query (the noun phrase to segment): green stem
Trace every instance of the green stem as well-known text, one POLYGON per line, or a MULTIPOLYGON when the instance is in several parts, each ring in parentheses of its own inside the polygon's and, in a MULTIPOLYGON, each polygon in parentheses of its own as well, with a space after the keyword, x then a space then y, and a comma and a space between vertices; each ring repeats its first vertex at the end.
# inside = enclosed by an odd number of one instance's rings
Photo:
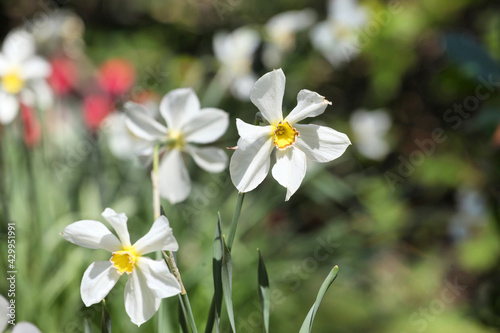
MULTIPOLYGON (((197 330, 193 314, 186 291, 182 282, 181 276, 172 251, 161 251, 168 266, 180 285, 181 289, 180 299, 182 303, 183 309, 186 309, 186 315, 189 321, 192 333, 197 333, 197 330)), ((153 189, 153 200, 154 216, 155 220, 161 216, 161 210, 159 188, 159 146, 158 144, 154 146, 153 157, 153 168, 151 172, 152 185, 153 189)), ((165 322, 160 314, 158 324, 159 332, 164 332, 164 324, 165 322)))
POLYGON ((197 330, 195 320, 187 293, 181 294, 179 297, 182 306, 185 311, 185 314, 188 320, 191 327, 191 331, 194 333, 198 333, 197 330))
POLYGON ((238 195, 237 203, 236 204, 231 225, 231 229, 227 243, 228 250, 231 251, 235 236, 238 223, 242 208, 243 201, 244 199, 245 193, 240 192, 238 195))

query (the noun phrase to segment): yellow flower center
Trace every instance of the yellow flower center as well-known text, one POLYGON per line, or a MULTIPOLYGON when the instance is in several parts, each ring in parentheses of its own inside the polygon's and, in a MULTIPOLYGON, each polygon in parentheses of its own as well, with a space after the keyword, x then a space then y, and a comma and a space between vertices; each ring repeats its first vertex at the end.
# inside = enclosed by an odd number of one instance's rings
POLYGON ((133 247, 124 248, 124 249, 120 251, 113 252, 112 256, 110 260, 121 275, 125 272, 128 274, 132 273, 138 258, 140 257, 133 247))
POLYGON ((185 142, 183 136, 181 132, 176 130, 169 130, 167 141, 168 140, 174 141, 168 145, 172 148, 175 148, 181 150, 184 148, 185 144, 185 142))
POLYGON ((22 79, 20 71, 17 69, 13 69, 8 72, 4 75, 3 75, 1 79, 1 83, 3 90, 10 94, 15 94, 19 93, 24 86, 25 82, 23 78, 22 79))
POLYGON ((300 133, 296 130, 287 122, 280 121, 275 125, 273 129, 274 143, 278 149, 283 150, 290 146, 294 143, 296 138, 300 133))

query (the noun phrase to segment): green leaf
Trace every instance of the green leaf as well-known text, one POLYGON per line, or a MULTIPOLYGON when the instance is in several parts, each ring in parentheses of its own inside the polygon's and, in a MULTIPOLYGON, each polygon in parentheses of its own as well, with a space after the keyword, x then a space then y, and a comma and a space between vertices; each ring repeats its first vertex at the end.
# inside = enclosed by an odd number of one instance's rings
POLYGON ((300 329, 299 333, 307 333, 311 332, 312 327, 316 314, 321 303, 328 289, 333 282, 336 278, 339 270, 338 266, 335 266, 330 272, 326 279, 324 281, 317 295, 316 300, 306 317, 300 329))
POLYGON ((111 318, 108 311, 106 307, 106 303, 104 299, 103 298, 102 304, 102 308, 101 327, 101 332, 104 333, 111 333, 112 331, 112 325, 111 318))
POLYGON ((214 297, 213 297, 209 314, 207 321, 205 332, 206 333, 212 332, 213 327, 215 322, 216 331, 219 331, 221 309, 222 305, 223 292, 222 285, 222 275, 221 277, 222 267, 223 247, 222 242, 221 219, 220 213, 219 211, 217 224, 213 244, 213 269, 214 291, 214 297))
POLYGON ((223 247, 222 266, 222 270, 221 270, 223 294, 227 311, 229 317, 230 323, 234 333, 236 333, 236 327, 234 317, 232 298, 232 263, 230 250, 228 248, 225 241, 225 239, 223 236, 223 247))
POLYGON ((183 305, 181 298, 179 296, 178 301, 178 314, 179 324, 182 332, 185 333, 189 333, 189 331, 186 317, 185 313, 186 311, 183 305))
POLYGON ((258 273, 259 295, 260 297, 263 316, 265 332, 268 333, 269 331, 270 304, 270 292, 268 276, 264 261, 261 254, 260 250, 258 250, 259 256, 258 273))

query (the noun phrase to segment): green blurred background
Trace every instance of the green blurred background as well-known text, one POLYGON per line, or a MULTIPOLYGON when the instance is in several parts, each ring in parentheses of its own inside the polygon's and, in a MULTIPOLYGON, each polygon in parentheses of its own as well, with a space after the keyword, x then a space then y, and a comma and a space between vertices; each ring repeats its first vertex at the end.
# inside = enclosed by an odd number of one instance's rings
MULTIPOLYGON (((353 144, 342 157, 333 162, 309 167, 304 183, 289 202, 284 202, 285 190, 270 177, 246 196, 233 253, 233 299, 239 332, 263 331, 257 284, 257 247, 262 251, 268 269, 272 295, 271 332, 297 332, 331 266, 339 265, 341 271, 319 310, 313 330, 317 332, 447 332, 468 333, 497 331, 500 326, 499 165, 500 130, 500 1, 444 0, 401 1, 394 3, 372 0, 359 2, 371 11, 368 20, 374 27, 358 56, 336 68, 311 46, 307 31, 297 32, 295 50, 284 57, 281 67, 288 78, 284 101, 285 113, 296 105, 296 94, 302 87, 318 92, 334 103, 317 121, 349 135, 353 144), (384 136, 391 150, 377 161, 361 155, 349 118, 358 109, 385 109, 393 124, 384 136), (478 105, 468 105, 482 85, 481 92, 490 92, 478 105)), ((216 82, 219 64, 211 47, 214 33, 249 25, 262 33, 269 18, 284 11, 312 8, 321 22, 327 18, 326 1, 201 0, 177 1, 10 1, 2 0, 0 15, 0 39, 15 27, 60 8, 82 18, 73 22, 82 33, 68 36, 64 47, 44 43, 39 51, 49 58, 62 55, 74 60, 79 71, 79 87, 63 97, 56 96, 56 105, 65 105, 57 117, 71 117, 71 125, 57 134, 43 130, 42 143, 32 148, 23 143, 18 125, 0 127, 3 168, 2 245, 6 243, 6 216, 17 225, 17 320, 34 322, 43 332, 83 332, 85 318, 95 332, 100 331, 100 304, 85 308, 79 294, 80 279, 91 261, 109 259, 104 251, 82 249, 63 240, 60 233, 66 225, 81 219, 104 220, 99 216, 106 206, 127 214, 133 241, 148 231, 153 219, 149 173, 133 161, 115 158, 106 143, 106 134, 86 127, 81 118, 81 99, 95 89, 91 76, 104 61, 117 57, 128 60, 136 70, 135 86, 154 93, 159 98, 171 89, 190 86, 197 92, 203 107, 218 107, 230 113, 231 129, 215 144, 221 147, 235 146, 238 136, 234 125, 236 117, 252 123, 256 109, 249 101, 236 100, 216 82)), ((237 195, 228 173, 208 174, 188 160, 194 187, 188 200, 175 206, 161 201, 179 244, 178 261, 200 331, 204 326, 212 295, 212 242, 219 210, 227 234, 237 195)), ((123 278, 107 298, 115 332, 154 332, 156 317, 137 329, 123 311, 123 278)), ((173 331, 177 331, 177 302, 175 298, 163 300, 173 331)), ((258 47, 251 67, 259 77, 268 71, 261 60, 262 46, 258 47)), ((6 267, 6 245, 1 246, 0 262, 6 267)), ((61 25, 48 35, 74 31, 61 25)), ((5 296, 8 284, 0 282, 0 294, 5 296)), ((57 120, 42 120, 45 129, 57 120)), ((116 107, 119 111, 124 100, 117 97, 116 107)))

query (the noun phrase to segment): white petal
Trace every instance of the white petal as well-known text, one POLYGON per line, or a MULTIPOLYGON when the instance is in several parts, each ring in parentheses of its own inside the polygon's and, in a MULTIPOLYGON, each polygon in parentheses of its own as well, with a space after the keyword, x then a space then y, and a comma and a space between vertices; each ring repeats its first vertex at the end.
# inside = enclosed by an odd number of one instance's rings
POLYGON ((164 250, 173 251, 178 251, 178 244, 174 236, 168 220, 165 216, 160 216, 154 223, 148 233, 136 242, 134 245, 135 250, 142 255, 142 254, 146 254, 151 252, 164 250))
POLYGON ((350 60, 355 55, 355 51, 350 47, 348 43, 342 42, 338 36, 333 33, 331 25, 326 21, 317 24, 310 32, 310 37, 312 45, 321 52, 324 57, 330 62, 332 66, 336 67, 350 60))
POLYGON ((68 225, 63 231, 61 235, 68 241, 80 246, 93 249, 104 249, 110 252, 118 251, 123 246, 115 235, 111 233, 107 227, 101 222, 90 220, 81 220, 68 225))
POLYGON ((246 145, 251 144, 259 139, 264 136, 268 137, 272 137, 272 126, 262 126, 252 125, 245 122, 237 118, 236 123, 238 131, 240 138, 238 141, 238 147, 245 150, 246 145))
POLYGON ((174 204, 185 200, 188 196, 191 190, 191 181, 180 151, 176 149, 165 151, 165 154, 160 161, 159 172, 159 188, 161 196, 165 198, 174 204))
POLYGON ((141 257, 137 263, 136 269, 139 269, 144 277, 148 286, 158 298, 164 298, 173 296, 179 294, 181 291, 181 287, 179 283, 172 273, 169 270, 164 260, 162 259, 156 260, 146 257, 141 257))
POLYGON ((296 140, 295 145, 307 154, 307 156, 312 160, 316 162, 328 162, 340 157, 351 143, 347 135, 327 127, 315 125, 304 125, 296 124, 295 129, 299 131, 299 135, 296 140))
POLYGON ((223 171, 227 167, 228 161, 228 157, 224 150, 219 148, 212 147, 200 148, 190 145, 186 145, 185 151, 191 155, 198 166, 209 172, 217 173, 223 171))
POLYGON ((8 312, 7 306, 8 307, 9 306, 9 302, 1 295, 0 296, 0 332, 3 332, 7 326, 8 316, 7 318, 8 312))
POLYGON ((233 184, 240 192, 249 192, 258 186, 264 179, 269 172, 270 164, 270 155, 275 146, 271 137, 266 135, 267 136, 262 136, 255 141, 246 143, 243 149, 239 143, 238 149, 232 155, 230 163, 230 173, 233 184))
POLYGON ((213 108, 205 108, 191 118, 186 120, 182 128, 182 132, 186 141, 196 143, 210 143, 221 137, 226 131, 229 124, 229 115, 222 110, 213 108))
POLYGON ((234 74, 241 74, 245 69, 241 67, 244 64, 251 64, 254 52, 257 50, 260 40, 259 34, 254 29, 247 27, 240 27, 231 33, 223 32, 218 32, 214 35, 213 44, 214 53, 220 62, 221 62, 234 74))
POLYGON ((157 311, 161 303, 161 299, 157 297, 155 293, 148 286, 143 273, 140 269, 136 269, 130 274, 124 291, 125 305, 126 311, 133 323, 139 326, 151 318, 157 311))
POLYGON ((272 38, 276 38, 281 36, 287 33, 293 33, 307 28, 315 22, 316 18, 316 14, 313 9, 307 8, 309 9, 297 10, 283 12, 274 16, 266 23, 265 28, 272 38))
POLYGON ((232 95, 238 99, 242 101, 246 101, 250 100, 250 93, 253 86, 257 80, 256 76, 253 72, 249 72, 248 74, 235 77, 229 87, 232 95))
MULTIPOLYGON (((32 103, 27 105, 31 105, 45 111, 46 110, 53 106, 54 102, 54 93, 45 79, 36 79, 31 81, 29 85, 29 89, 33 92, 34 98, 36 105, 32 103)), ((29 90, 24 90, 21 93, 21 97, 24 92, 29 90)))
POLYGON ((287 188, 287 192, 285 201, 288 201, 291 196, 297 191, 306 173, 306 155, 300 150, 294 147, 292 147, 283 151, 279 150, 276 151, 276 163, 272 169, 272 174, 279 184, 287 188))
POLYGON ((4 92, 0 88, 0 124, 8 124, 12 122, 17 115, 19 110, 19 103, 16 97, 12 95, 8 94, 4 92))
POLYGON ((158 140, 167 136, 167 128, 154 119, 149 113, 147 109, 140 105, 132 102, 127 102, 124 106, 126 114, 126 125, 131 132, 136 136, 142 139, 149 141, 153 141, 158 140))
POLYGON ((88 307, 101 301, 106 297, 109 292, 117 282, 121 275, 119 274, 117 270, 110 261, 98 261, 91 264, 85 272, 82 279, 80 291, 83 302, 88 307))
POLYGON ((278 69, 279 70, 274 70, 262 76, 254 85, 250 94, 250 98, 253 104, 256 105, 266 120, 271 124, 273 124, 282 120, 282 103, 285 87, 286 78, 282 70, 278 69))
POLYGON ((186 120, 191 118, 196 114, 200 112, 200 103, 197 96, 191 88, 179 88, 171 91, 165 95, 160 104, 160 111, 166 122, 169 129, 174 129, 178 130, 181 129, 186 120))
POLYGON ((129 231, 128 233, 127 222, 128 219, 125 213, 117 214, 114 210, 110 208, 106 208, 104 212, 101 214, 112 226, 115 230, 123 246, 128 247, 131 245, 129 231))
POLYGON ((6 37, 3 43, 2 49, 2 53, 11 61, 18 63, 22 63, 27 59, 34 54, 35 47, 34 40, 31 34, 24 30, 17 29, 10 32, 6 37))
POLYGON ((15 325, 13 331, 12 329, 12 333, 41 333, 41 332, 38 328, 38 327, 31 323, 27 322, 20 322, 15 325))
POLYGON ((25 80, 35 79, 42 79, 47 78, 50 74, 52 70, 51 65, 44 59, 38 56, 33 56, 25 60, 21 69, 22 69, 22 74, 25 80))
POLYGON ((290 113, 286 118, 285 121, 287 121, 292 125, 301 120, 307 117, 314 117, 319 115, 323 113, 328 105, 332 104, 322 96, 315 92, 308 90, 304 89, 299 92, 297 98, 297 105, 290 113))
POLYGON ((7 58, 1 53, 0 54, 0 76, 1 76, 9 69, 11 65, 7 58))
POLYGON ((329 18, 333 21, 337 23, 341 24, 345 26, 354 28, 359 27, 365 24, 368 18, 368 14, 366 10, 361 6, 359 6, 355 0, 331 0, 328 7, 329 14, 329 18))

